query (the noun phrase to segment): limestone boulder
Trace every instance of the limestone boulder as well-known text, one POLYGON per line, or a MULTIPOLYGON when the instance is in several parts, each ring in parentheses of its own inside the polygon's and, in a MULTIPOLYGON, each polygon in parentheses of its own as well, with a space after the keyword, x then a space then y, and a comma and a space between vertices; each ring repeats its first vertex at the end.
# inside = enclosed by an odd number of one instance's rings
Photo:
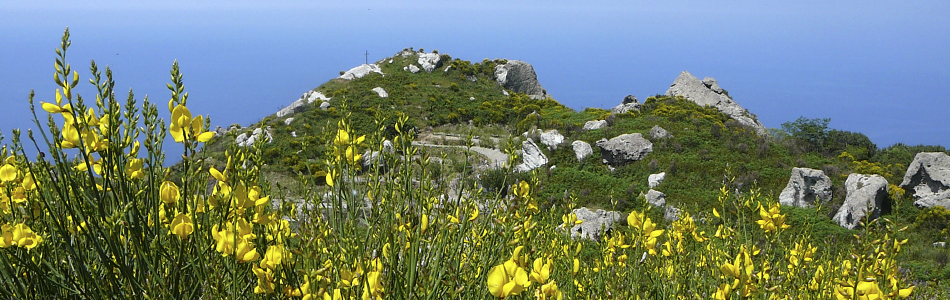
POLYGON ((551 150, 557 150, 558 146, 564 143, 565 137, 556 130, 549 130, 541 133, 540 138, 541 143, 546 146, 551 150))
POLYGON ((627 95, 623 100, 621 104, 611 109, 612 114, 621 114, 632 111, 639 111, 641 106, 636 97, 632 95, 627 95))
POLYGON ((273 139, 269 129, 265 131, 260 128, 255 128, 250 134, 246 133, 242 133, 236 137, 235 141, 237 145, 242 147, 253 146, 258 139, 265 139, 265 143, 272 143, 273 139))
POLYGON ((375 64, 363 64, 353 68, 345 72, 340 78, 346 80, 351 80, 363 77, 371 73, 376 73, 384 75, 379 66, 375 64))
POLYGON ((526 172, 544 165, 548 163, 548 158, 532 140, 528 139, 522 143, 522 152, 523 162, 515 167, 515 171, 522 172, 526 172))
POLYGON ((917 154, 907 170, 900 186, 906 190, 915 200, 916 207, 924 208, 934 206, 941 206, 945 208, 950 208, 950 156, 943 152, 926 152, 917 154))
POLYGON ((320 109, 323 110, 328 110, 330 107, 330 103, 328 102, 322 102, 320 105, 320 109))
POLYGON ((805 168, 793 168, 788 183, 779 196, 779 204, 798 207, 809 207, 826 203, 832 199, 832 184, 830 178, 821 170, 805 168))
POLYGON ((583 130, 594 130, 603 128, 607 126, 608 124, 606 120, 595 120, 593 121, 587 121, 583 127, 583 130))
POLYGON ((576 215, 577 219, 583 221, 582 223, 574 226, 570 229, 571 237, 575 239, 580 238, 596 241, 600 241, 614 226, 622 217, 620 213, 615 211, 607 211, 599 209, 594 212, 585 207, 573 209, 572 212, 576 215))
POLYGON ((617 166, 642 159, 648 154, 653 151, 653 144, 648 140, 642 137, 641 133, 634 133, 632 134, 624 134, 613 138, 609 140, 605 139, 600 140, 595 143, 601 150, 601 154, 606 163, 612 166, 617 166))
POLYGON ((650 134, 651 138, 656 139, 664 139, 671 138, 672 136, 667 130, 657 125, 654 125, 651 129, 650 134))
POLYGON ((875 219, 881 215, 890 211, 890 204, 888 196, 888 182, 884 177, 877 175, 869 175, 852 173, 848 177, 845 183, 846 191, 846 196, 845 201, 834 216, 833 220, 841 226, 850 229, 854 229, 860 226, 859 222, 865 217, 869 220, 875 219))
POLYGON ((372 91, 377 93, 381 98, 386 98, 388 97, 388 93, 381 87, 375 87, 377 88, 373 88, 372 91))
POLYGON ((437 53, 419 53, 418 56, 417 62, 422 68, 424 70, 431 73, 435 69, 441 67, 443 63, 439 54, 437 53))
POLYGON ((588 143, 583 141, 577 140, 572 143, 572 147, 576 157, 577 157, 578 161, 583 161, 587 157, 593 153, 592 146, 588 143))
POLYGON ((551 96, 547 94, 545 90, 540 84, 537 78, 537 74, 529 63, 517 60, 508 60, 506 64, 497 65, 494 73, 496 81, 506 89, 514 92, 527 94, 534 99, 550 98, 551 96))
POLYGON ((320 92, 312 90, 305 93, 299 98, 286 107, 278 111, 275 115, 279 118, 293 114, 298 112, 303 111, 308 104, 313 103, 319 100, 322 101, 328 101, 331 99, 320 92))
POLYGON ((652 174, 648 176, 648 182, 649 186, 651 189, 656 187, 665 180, 666 174, 665 172, 661 172, 663 173, 652 174))
POLYGON ((684 70, 673 83, 666 93, 667 96, 681 96, 696 103, 701 106, 708 106, 713 107, 745 126, 752 128, 757 134, 763 136, 767 134, 767 129, 758 121, 757 117, 742 107, 731 98, 726 91, 719 86, 716 80, 710 77, 700 80, 688 72, 684 70))
POLYGON ((664 207, 666 204, 666 194, 652 189, 651 188, 645 196, 646 199, 649 204, 659 207, 664 207))

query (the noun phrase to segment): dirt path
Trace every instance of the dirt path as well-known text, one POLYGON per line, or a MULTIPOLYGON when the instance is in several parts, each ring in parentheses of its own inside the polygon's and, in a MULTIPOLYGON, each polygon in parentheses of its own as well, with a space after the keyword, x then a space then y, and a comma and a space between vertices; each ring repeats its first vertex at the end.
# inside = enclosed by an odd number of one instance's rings
POLYGON ((445 145, 430 144, 417 141, 413 141, 411 145, 423 147, 444 148, 469 149, 488 158, 489 162, 487 168, 491 169, 500 168, 508 162, 508 155, 498 150, 475 146, 469 148, 465 146, 445 145))

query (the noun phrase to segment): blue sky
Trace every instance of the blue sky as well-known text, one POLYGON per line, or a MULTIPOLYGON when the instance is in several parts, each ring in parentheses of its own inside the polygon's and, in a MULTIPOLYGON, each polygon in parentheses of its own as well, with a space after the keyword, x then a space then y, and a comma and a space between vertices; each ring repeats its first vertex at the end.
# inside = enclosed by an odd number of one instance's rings
MULTIPOLYGON (((833 128, 864 133, 881 147, 897 143, 950 145, 950 94, 947 89, 950 76, 950 1, 893 2, 889 1, 736 1, 602 1, 590 4, 573 1, 348 1, 344 2, 184 1, 139 2, 130 1, 31 1, 0 4, 0 102, 3 106, 0 130, 8 137, 12 128, 29 128, 27 97, 31 89, 37 90, 37 100, 52 101, 55 88, 52 78, 54 57, 63 29, 69 25, 73 40, 68 60, 87 79, 90 59, 113 68, 119 92, 133 89, 140 100, 147 94, 151 101, 164 105, 171 95, 165 88, 173 60, 180 62, 193 113, 210 115, 214 125, 252 124, 298 98, 301 94, 363 62, 366 50, 373 62, 408 47, 423 48, 474 61, 490 58, 520 59, 533 64, 543 86, 561 102, 577 110, 587 107, 610 108, 630 93, 641 99, 664 92, 680 72, 686 69, 698 77, 714 76, 738 103, 755 114, 769 128, 800 117, 831 118, 833 128)), ((91 85, 83 83, 78 93, 92 97, 91 85)))

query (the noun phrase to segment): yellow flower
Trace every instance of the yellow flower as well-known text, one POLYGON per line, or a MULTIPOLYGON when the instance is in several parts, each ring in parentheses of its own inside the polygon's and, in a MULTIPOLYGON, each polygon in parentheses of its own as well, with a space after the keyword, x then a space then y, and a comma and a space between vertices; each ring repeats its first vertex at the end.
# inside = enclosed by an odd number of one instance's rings
POLYGON ((236 248, 236 255, 239 263, 254 261, 258 260, 261 257, 254 247, 253 243, 249 241, 244 239, 240 239, 238 244, 236 248))
POLYGON ((562 292, 559 290, 555 281, 552 281, 548 283, 541 286, 539 290, 536 290, 535 295, 537 299, 544 300, 561 300, 563 297, 562 292))
POLYGON ((181 104, 178 104, 172 111, 171 125, 169 131, 176 142, 181 143, 192 139, 198 142, 207 142, 214 136, 214 132, 204 132, 203 125, 204 127, 203 118, 200 114, 193 118, 188 108, 181 104))
POLYGON ((547 282, 549 277, 551 273, 552 264, 552 260, 548 257, 546 264, 540 257, 534 260, 530 276, 530 280, 538 283, 543 284, 547 282))
POLYGON ((383 292, 383 286, 380 278, 382 273, 379 271, 371 271, 367 273, 367 279, 364 286, 363 290, 362 299, 366 300, 371 299, 381 299, 383 292))
POLYGON ((10 182, 16 180, 18 176, 18 172, 17 168, 10 164, 4 164, 0 169, 0 180, 5 183, 10 182))
POLYGON ((194 225, 190 217, 186 214, 179 213, 171 223, 172 232, 177 235, 182 239, 187 238, 190 234, 194 232, 194 225))
POLYGON ((32 249, 42 242, 42 237, 36 234, 26 225, 21 223, 14 226, 12 232, 12 238, 16 245, 23 248, 32 249))
POLYGON ((131 159, 126 162, 125 169, 125 173, 128 178, 135 180, 144 178, 145 174, 142 170, 144 162, 143 159, 131 159))
POLYGON ((344 299, 339 288, 337 288, 332 291, 332 297, 330 291, 328 291, 324 292, 323 297, 324 300, 340 300, 344 299))
POLYGON ((256 276, 257 276, 258 280, 257 286, 254 289, 254 293, 257 294, 267 293, 268 294, 273 293, 275 285, 273 281, 274 281, 273 274, 271 270, 266 270, 259 268, 255 267, 251 269, 256 276))
POLYGON ((487 283, 490 293, 498 298, 505 298, 508 296, 520 294, 524 288, 530 285, 527 274, 524 269, 519 266, 514 262, 510 260, 502 264, 494 266, 490 271, 488 276, 487 283))
POLYGON ((160 198, 163 203, 168 204, 176 204, 180 197, 179 189, 175 183, 170 181, 165 181, 161 184, 160 193, 160 198))
POLYGON ((290 259, 291 255, 290 251, 286 251, 282 245, 273 245, 269 246, 260 264, 261 268, 264 268, 273 270, 279 265, 286 259, 290 259))
POLYGON ((325 176, 325 180, 328 186, 334 186, 334 179, 332 179, 336 176, 336 172, 333 170, 331 169, 327 171, 325 176))
POLYGON ((790 227, 790 225, 784 224, 786 216, 780 213, 780 204, 775 203, 770 206, 769 210, 766 211, 764 207, 760 207, 760 211, 759 211, 761 219, 756 221, 760 226, 767 233, 780 230, 781 229, 785 229, 790 227))
POLYGON ((13 227, 9 224, 0 225, 0 248, 6 248, 11 246, 15 246, 16 244, 13 238, 13 227))

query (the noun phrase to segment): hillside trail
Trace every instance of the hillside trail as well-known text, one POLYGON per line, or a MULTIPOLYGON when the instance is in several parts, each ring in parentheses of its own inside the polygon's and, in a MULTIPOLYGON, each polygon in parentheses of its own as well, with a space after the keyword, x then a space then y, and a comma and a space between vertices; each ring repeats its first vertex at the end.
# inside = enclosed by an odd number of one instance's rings
MULTIPOLYGON (((461 145, 445 145, 429 143, 422 141, 413 141, 411 145, 423 147, 444 148, 468 149, 486 157, 489 161, 486 167, 488 169, 495 169, 500 168, 506 164, 508 160, 508 155, 501 151, 496 149, 477 146, 470 147, 461 145)), ((457 136, 447 135, 443 135, 438 137, 447 141, 461 141, 465 139, 457 136)), ((497 138, 490 138, 493 140, 497 142, 497 138)))

